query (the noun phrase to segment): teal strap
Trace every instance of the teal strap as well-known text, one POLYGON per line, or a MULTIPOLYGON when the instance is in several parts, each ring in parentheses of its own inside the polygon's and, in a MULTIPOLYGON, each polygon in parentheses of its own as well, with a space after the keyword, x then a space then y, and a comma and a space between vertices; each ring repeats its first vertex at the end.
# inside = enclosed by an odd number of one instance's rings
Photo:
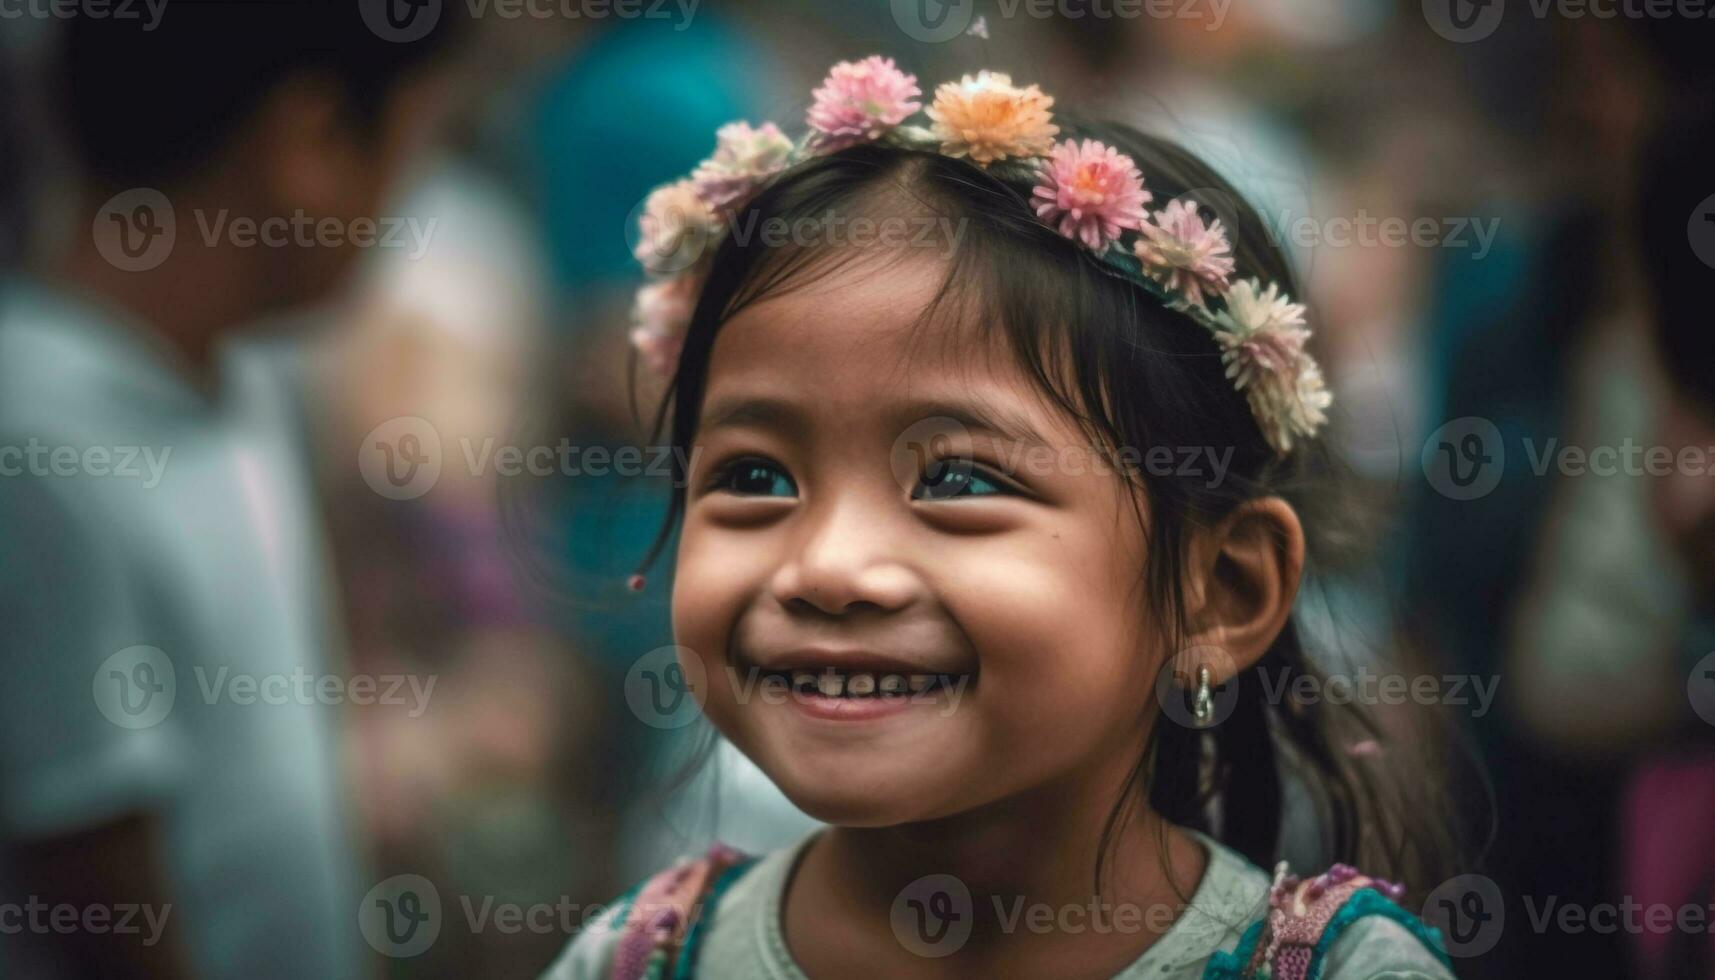
POLYGON ((1450 958, 1445 951, 1439 930, 1424 923, 1417 917, 1373 889, 1365 888, 1354 893, 1330 921, 1313 951, 1307 980, 1319 980, 1323 958, 1344 927, 1365 916, 1379 915, 1397 922, 1419 940, 1447 969, 1452 970, 1450 958))
POLYGON ((703 938, 705 925, 712 915, 716 904, 724 891, 746 871, 756 864, 758 857, 751 857, 724 870, 711 886, 686 934, 674 973, 674 980, 693 980, 695 965, 703 938))
MULTIPOLYGON (((1313 950, 1307 980, 1316 980, 1320 977, 1324 957, 1345 927, 1365 916, 1380 915, 1398 923, 1425 945, 1440 962, 1451 970, 1452 965, 1439 932, 1373 889, 1364 888, 1355 892, 1331 919, 1313 950)), ((1232 952, 1217 951, 1211 956, 1201 980, 1244 980, 1244 972, 1262 938, 1266 925, 1266 916, 1249 926, 1232 952)))
POLYGON ((1251 959, 1266 925, 1266 916, 1248 927, 1233 952, 1217 951, 1211 956, 1203 974, 1203 980, 1242 980, 1244 969, 1251 959))

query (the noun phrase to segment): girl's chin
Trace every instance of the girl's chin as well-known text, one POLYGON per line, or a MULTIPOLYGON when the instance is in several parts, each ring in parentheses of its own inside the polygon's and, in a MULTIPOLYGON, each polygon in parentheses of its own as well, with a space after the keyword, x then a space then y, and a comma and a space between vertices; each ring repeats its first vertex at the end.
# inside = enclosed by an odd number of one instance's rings
POLYGON ((947 782, 929 783, 920 771, 915 774, 901 772, 880 781, 885 789, 870 781, 841 781, 822 772, 799 778, 770 774, 790 801, 809 816, 822 822, 841 826, 870 828, 893 826, 929 819, 942 813, 936 805, 948 787, 947 782))

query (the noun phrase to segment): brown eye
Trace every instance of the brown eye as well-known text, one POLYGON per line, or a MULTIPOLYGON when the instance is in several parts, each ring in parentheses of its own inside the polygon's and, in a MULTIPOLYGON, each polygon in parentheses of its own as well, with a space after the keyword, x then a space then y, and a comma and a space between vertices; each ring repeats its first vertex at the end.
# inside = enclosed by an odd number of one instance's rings
POLYGON ((792 497, 797 495, 796 485, 784 469, 771 461, 758 457, 744 457, 734 461, 723 468, 712 481, 710 489, 745 496, 765 496, 792 497))
POLYGON ((963 497, 1001 495, 1008 492, 1002 482, 992 478, 968 460, 953 458, 934 460, 926 466, 924 474, 912 492, 912 498, 918 500, 940 500, 963 497))

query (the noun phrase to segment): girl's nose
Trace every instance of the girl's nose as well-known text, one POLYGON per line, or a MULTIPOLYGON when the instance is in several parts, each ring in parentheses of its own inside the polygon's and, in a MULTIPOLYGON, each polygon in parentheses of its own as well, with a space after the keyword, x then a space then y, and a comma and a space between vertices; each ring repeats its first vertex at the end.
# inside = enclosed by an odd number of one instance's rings
POLYGON ((816 611, 826 615, 844 615, 867 610, 895 612, 905 609, 921 595, 923 587, 919 576, 902 558, 897 533, 881 515, 853 500, 829 502, 821 513, 806 515, 787 557, 769 581, 773 597, 788 610, 816 611))

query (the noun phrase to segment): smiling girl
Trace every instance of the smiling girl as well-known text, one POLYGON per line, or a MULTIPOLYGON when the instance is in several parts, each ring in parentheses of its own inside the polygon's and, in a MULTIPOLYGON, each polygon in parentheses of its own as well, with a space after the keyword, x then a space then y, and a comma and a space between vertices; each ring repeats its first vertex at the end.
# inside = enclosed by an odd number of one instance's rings
POLYGON ((1305 345, 1308 333, 1285 260, 1227 183, 1179 147, 1117 127, 1061 127, 1048 95, 989 71, 940 87, 919 126, 917 81, 881 57, 838 65, 815 95, 805 139, 734 123, 692 177, 651 195, 637 252, 656 279, 639 294, 635 338, 646 360, 672 379, 662 417, 681 456, 672 618, 683 664, 709 720, 827 830, 758 860, 719 847, 646 881, 579 936, 549 975, 556 978, 1126 977, 1450 977, 1437 934, 1395 903, 1405 889, 1341 865, 1301 882, 1277 869, 1286 786, 1311 796, 1327 853, 1397 875, 1415 868, 1424 839, 1386 809, 1363 764, 1386 741, 1346 707, 1268 697, 1252 672, 1315 677, 1292 612, 1307 560, 1306 504, 1329 396, 1305 345))

